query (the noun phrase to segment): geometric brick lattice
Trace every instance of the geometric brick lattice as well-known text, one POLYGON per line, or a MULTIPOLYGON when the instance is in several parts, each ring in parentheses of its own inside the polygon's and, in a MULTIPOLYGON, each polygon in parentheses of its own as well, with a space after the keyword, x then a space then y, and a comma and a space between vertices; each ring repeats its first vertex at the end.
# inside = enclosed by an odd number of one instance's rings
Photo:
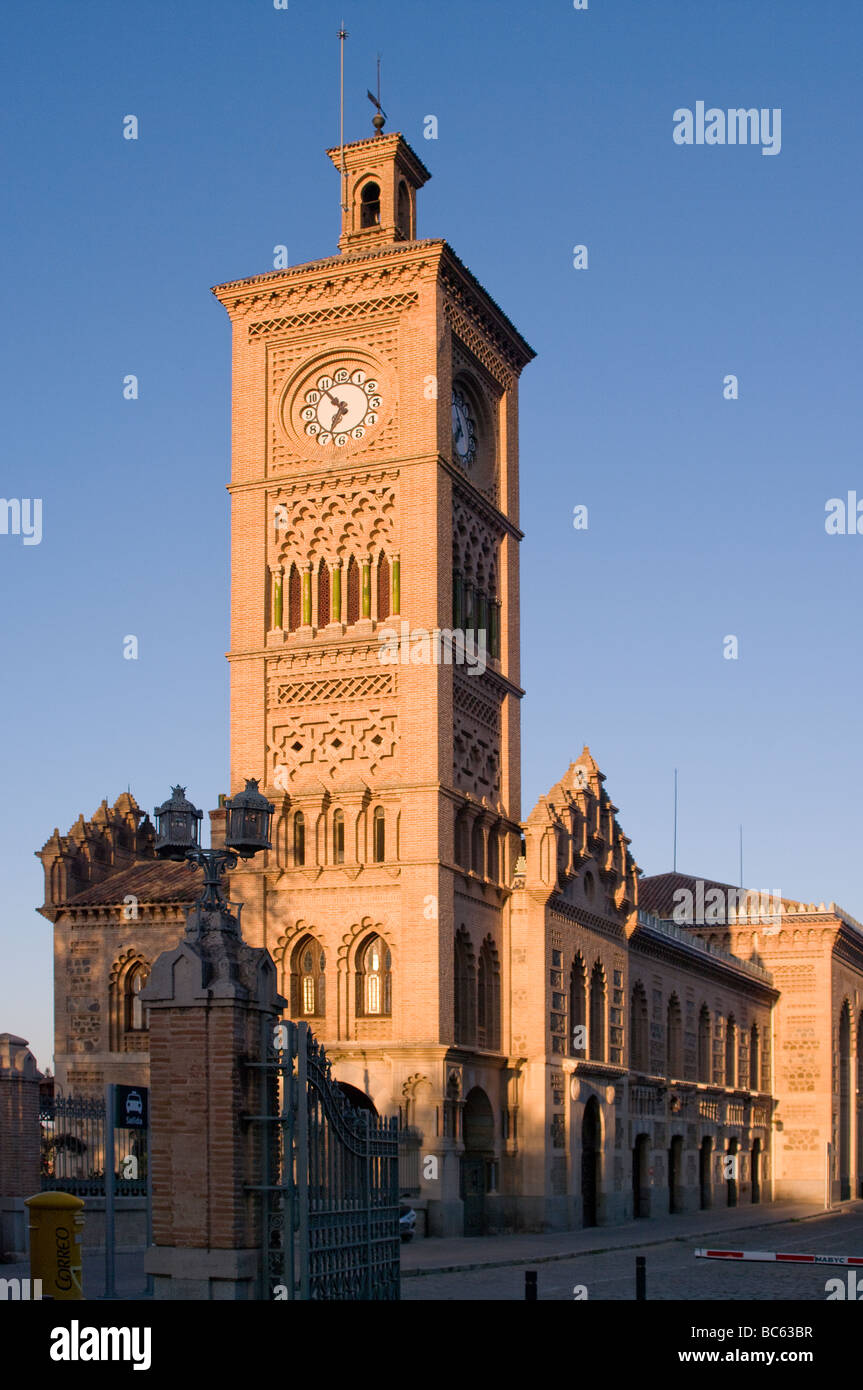
POLYGON ((370 675, 347 678, 290 682, 274 680, 271 690, 271 706, 287 707, 305 705, 317 705, 384 696, 396 695, 394 674, 388 673, 376 673, 370 675))
POLYGON ((282 331, 333 322, 344 322, 368 315, 375 315, 414 306, 418 301, 418 294, 411 292, 348 304, 339 305, 323 310, 313 310, 288 317, 256 322, 249 325, 248 336, 252 339, 274 331, 282 331))
POLYGON ((500 732, 500 705, 483 698, 472 690, 468 690, 457 677, 454 686, 454 705, 455 709, 470 716, 499 738, 500 732))

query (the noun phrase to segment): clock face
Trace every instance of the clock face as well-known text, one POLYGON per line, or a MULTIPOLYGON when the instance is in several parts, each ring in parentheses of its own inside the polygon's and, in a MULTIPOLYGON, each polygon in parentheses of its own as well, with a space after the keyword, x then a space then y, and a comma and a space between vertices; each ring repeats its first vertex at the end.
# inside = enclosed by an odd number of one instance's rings
POLYGON ((469 404, 461 391, 454 389, 452 395, 452 423, 453 445, 456 461, 466 468, 471 466, 476 456, 477 442, 477 433, 474 418, 469 404))
POLYGON ((301 431, 322 446, 333 444, 342 448, 352 440, 362 440, 369 429, 378 423, 382 401, 377 380, 360 367, 340 366, 324 370, 317 378, 297 399, 298 424, 301 431))

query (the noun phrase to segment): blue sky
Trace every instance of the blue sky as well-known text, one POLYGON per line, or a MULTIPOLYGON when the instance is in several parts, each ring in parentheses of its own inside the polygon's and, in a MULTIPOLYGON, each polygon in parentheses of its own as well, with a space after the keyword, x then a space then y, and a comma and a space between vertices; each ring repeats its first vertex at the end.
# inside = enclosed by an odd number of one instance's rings
POLYGON ((645 873, 670 867, 673 767, 680 775, 679 867, 736 882, 738 823, 744 823, 746 883, 808 900, 834 899, 862 918, 859 588, 863 535, 827 536, 825 501, 860 489, 860 7, 848 1, 728 0, 716 7, 685 0, 590 0, 586 13, 561 0, 417 4, 250 0, 18 3, 4 9, 2 140, 7 209, 2 228, 2 496, 43 498, 42 544, 0 534, 3 926, 0 1028, 28 1036, 43 1067, 51 1060, 51 942, 34 848, 128 786, 150 812, 179 777, 204 809, 226 788, 230 329, 210 286, 271 269, 274 245, 287 244, 292 265, 333 253, 338 233, 338 178, 323 150, 338 142, 338 25, 347 25, 346 139, 369 135, 376 52, 383 53, 383 105, 434 175, 420 195, 419 235, 446 237, 539 353, 522 378, 523 814, 589 742, 645 873), (714 107, 782 108, 782 150, 675 145, 672 114, 701 100, 714 107), (588 245, 589 270, 572 269, 573 245, 588 245), (725 374, 739 376, 739 400, 722 399, 725 374), (139 637, 139 660, 123 660, 124 635, 139 637), (122 399, 126 374, 139 376, 139 400, 122 399), (121 138, 127 113, 140 120, 138 141, 121 138), (589 529, 572 529, 575 505, 589 506, 589 529), (723 659, 723 637, 738 637, 739 659, 723 659), (438 116, 438 140, 423 139, 425 115, 438 116))

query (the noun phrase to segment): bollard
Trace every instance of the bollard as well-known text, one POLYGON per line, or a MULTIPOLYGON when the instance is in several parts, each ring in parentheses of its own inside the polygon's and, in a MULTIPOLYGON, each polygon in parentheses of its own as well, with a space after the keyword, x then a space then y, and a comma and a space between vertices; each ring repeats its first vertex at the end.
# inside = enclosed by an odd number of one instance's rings
POLYGON ((524 1295, 525 1301, 537 1301, 537 1271, 528 1269, 525 1273, 525 1293, 524 1295))
POLYGON ((24 1201, 30 1212, 30 1263, 31 1279, 42 1279, 43 1298, 59 1300, 83 1300, 81 1233, 84 1220, 82 1209, 85 1204, 82 1199, 61 1191, 46 1191, 24 1201))
POLYGON ((642 1256, 636 1256, 636 1301, 646 1301, 646 1257, 642 1256))

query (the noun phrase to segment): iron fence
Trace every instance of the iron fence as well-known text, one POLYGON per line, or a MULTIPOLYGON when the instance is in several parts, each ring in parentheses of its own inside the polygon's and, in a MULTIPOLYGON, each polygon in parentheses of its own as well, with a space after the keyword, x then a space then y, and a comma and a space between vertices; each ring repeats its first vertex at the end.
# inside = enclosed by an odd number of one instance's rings
POLYGON ((421 1193, 420 1169, 421 1165, 421 1132, 413 1126, 405 1126, 399 1132, 399 1190, 402 1197, 419 1197, 421 1193))
MULTIPOLYGON (((106 1120, 104 1098, 72 1096, 59 1096, 43 1101, 40 1111, 41 1146, 41 1186, 43 1190, 60 1189, 81 1197, 105 1197, 105 1172, 106 1120)), ((115 1195, 119 1197, 146 1196, 147 1157, 146 1130, 116 1128, 114 1150, 115 1195)))

